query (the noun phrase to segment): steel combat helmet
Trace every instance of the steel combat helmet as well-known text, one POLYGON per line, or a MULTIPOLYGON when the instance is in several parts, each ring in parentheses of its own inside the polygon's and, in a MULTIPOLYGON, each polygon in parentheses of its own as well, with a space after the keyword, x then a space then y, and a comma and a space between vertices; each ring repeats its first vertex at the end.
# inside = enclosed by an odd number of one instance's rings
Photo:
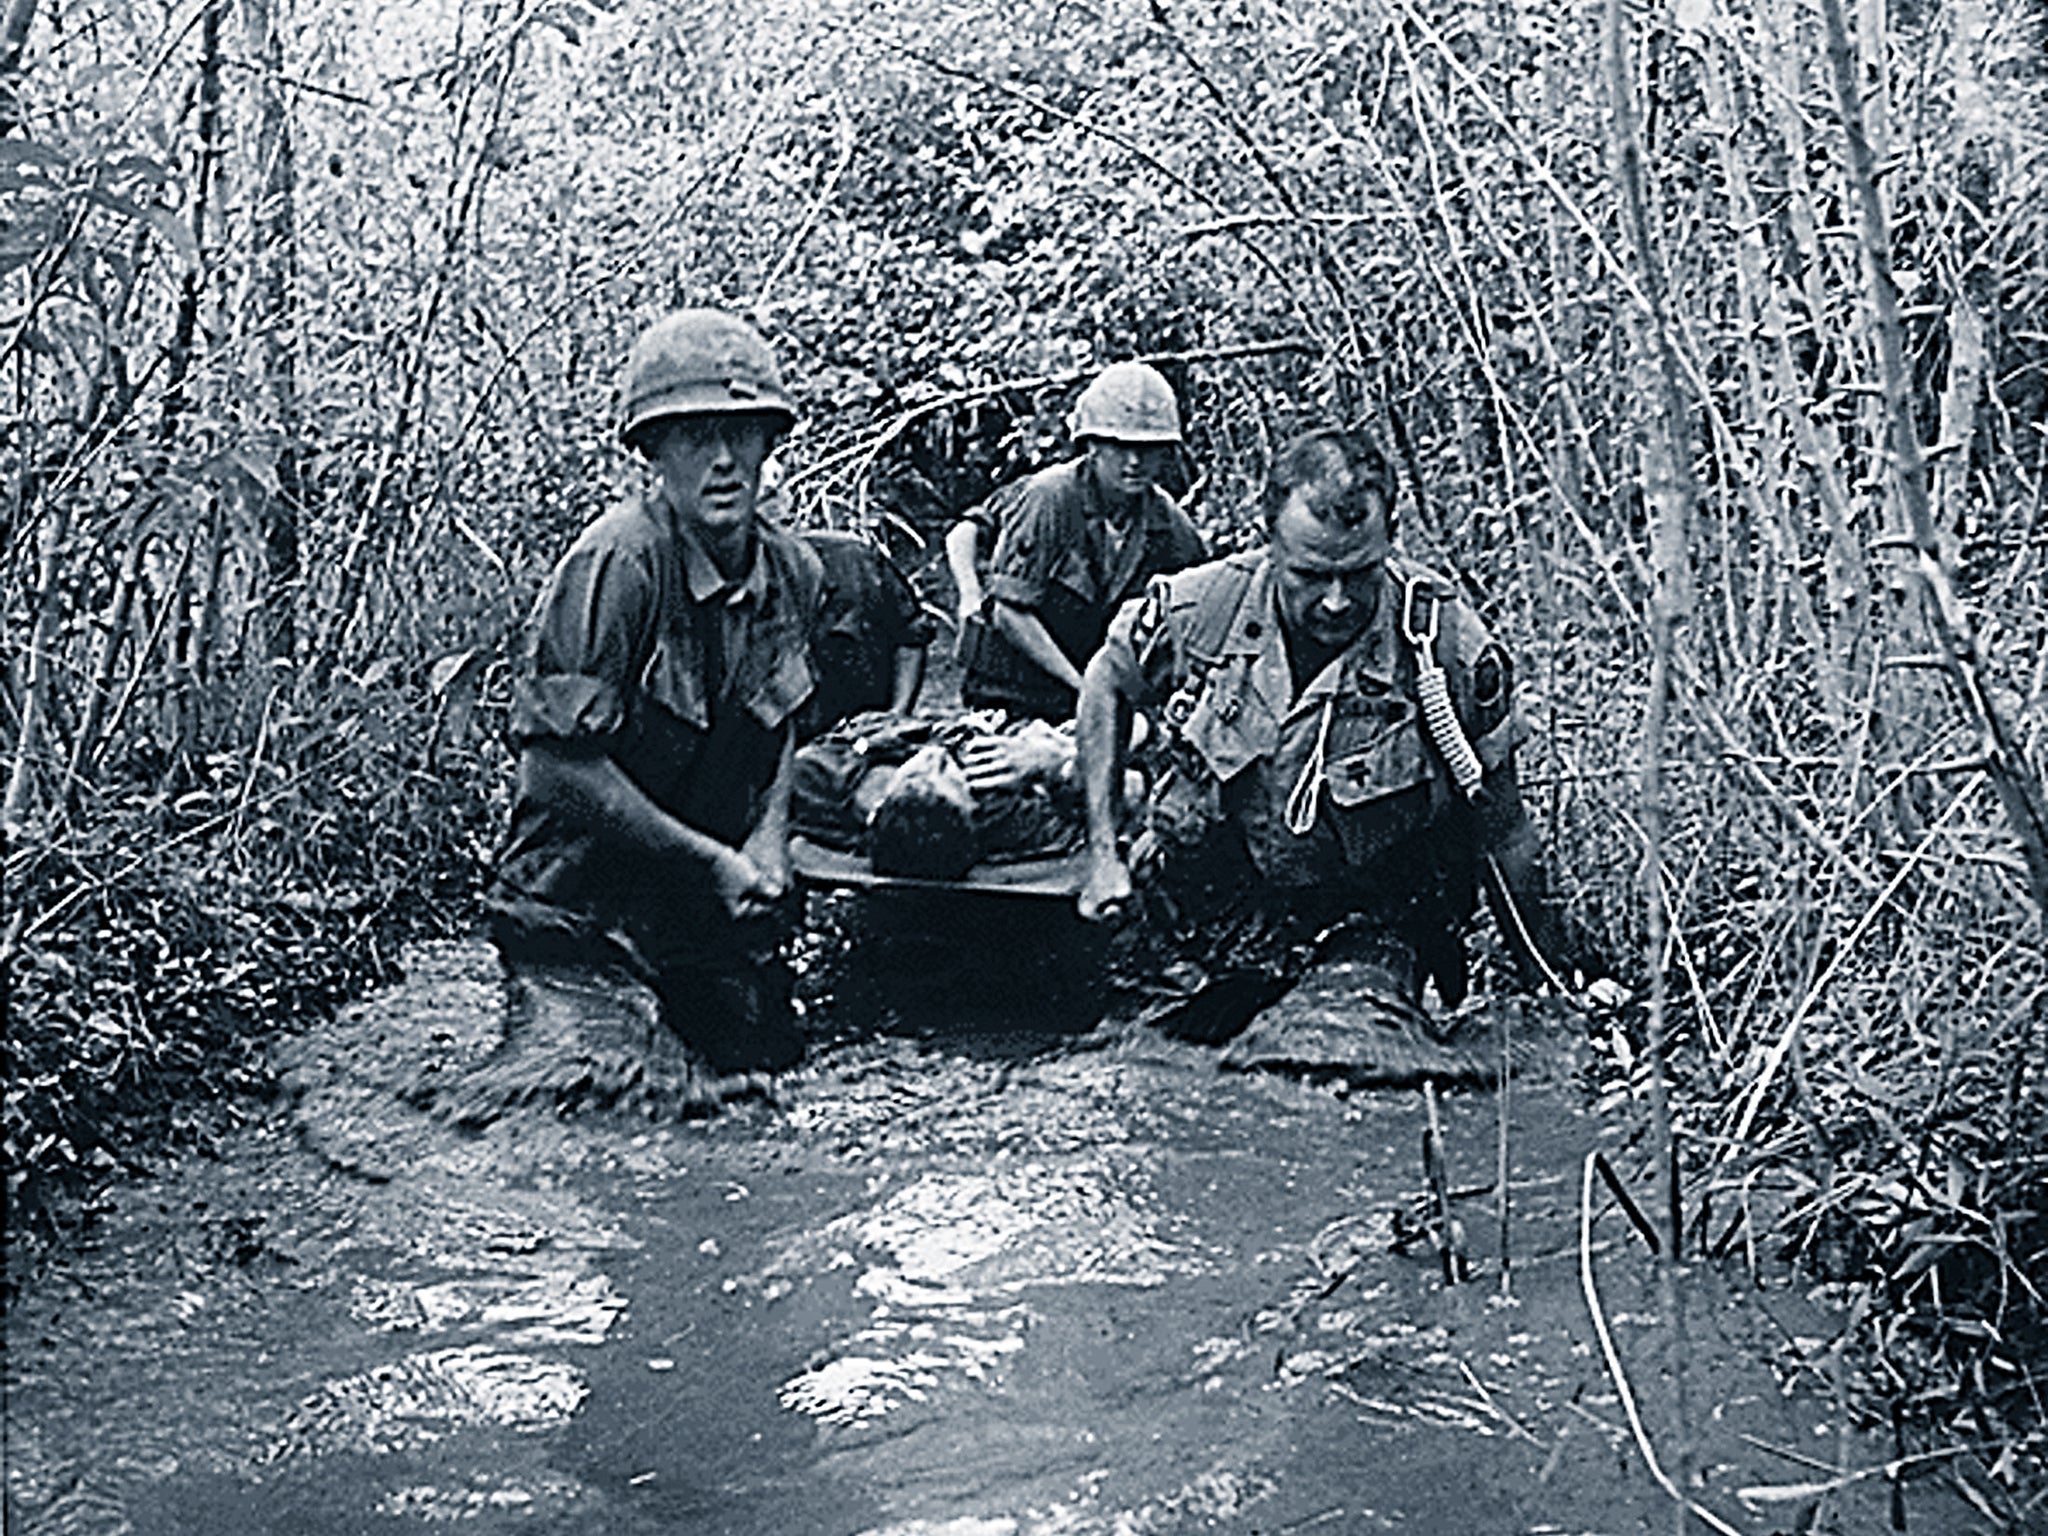
POLYGON ((1077 400, 1070 421, 1070 433, 1076 440, 1097 439, 1130 444, 1177 443, 1182 441, 1180 415, 1172 388, 1158 370, 1137 361, 1114 363, 1102 371, 1077 400))
POLYGON ((797 420, 772 351, 756 329, 736 316, 706 307, 673 312, 646 329, 633 345, 619 384, 620 434, 629 446, 637 447, 640 431, 659 418, 684 415, 760 413, 775 418, 777 430, 786 432, 797 420))

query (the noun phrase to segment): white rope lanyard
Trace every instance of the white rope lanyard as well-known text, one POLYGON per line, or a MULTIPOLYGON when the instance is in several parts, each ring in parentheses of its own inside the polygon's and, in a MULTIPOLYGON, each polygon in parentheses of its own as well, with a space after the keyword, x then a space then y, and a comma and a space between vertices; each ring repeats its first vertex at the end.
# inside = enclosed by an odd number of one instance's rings
MULTIPOLYGON (((1425 622, 1417 619, 1416 606, 1422 583, 1410 582, 1403 594, 1402 630, 1415 651, 1417 700, 1430 738, 1440 752, 1456 786, 1468 800, 1476 796, 1483 784, 1484 766, 1460 726, 1448 691, 1447 674, 1435 655, 1439 616, 1436 601, 1430 601, 1425 622)), ((1324 700, 1315 743, 1296 780, 1284 808, 1284 825, 1293 836, 1306 836, 1317 819, 1321 788, 1326 777, 1327 747, 1336 696, 1328 695, 1324 700)))
POLYGON ((1324 778, 1328 738, 1332 721, 1335 699, 1334 695, 1326 695, 1324 702, 1315 743, 1290 793, 1284 809, 1284 823, 1291 835, 1304 837, 1313 828, 1318 812, 1320 791, 1324 778))

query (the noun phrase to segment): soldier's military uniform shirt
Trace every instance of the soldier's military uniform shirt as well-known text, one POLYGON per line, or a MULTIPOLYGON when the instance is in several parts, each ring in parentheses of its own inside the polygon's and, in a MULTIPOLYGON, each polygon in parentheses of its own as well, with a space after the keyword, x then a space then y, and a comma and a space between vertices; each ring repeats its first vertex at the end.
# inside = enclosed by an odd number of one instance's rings
MULTIPOLYGON (((514 684, 511 732, 516 747, 546 740, 564 752, 606 754, 665 812, 713 837, 737 847, 756 826, 779 765, 785 730, 814 687, 807 643, 819 604, 820 562, 798 537, 765 520, 757 523, 750 563, 737 577, 725 577, 702 544, 651 498, 636 498, 603 515, 583 531, 559 564, 537 605, 527 665, 514 684)), ((725 926, 709 882, 680 881, 675 864, 640 860, 572 825, 543 799, 526 793, 522 775, 491 898, 502 908, 540 908, 623 927, 653 954, 709 943, 725 926)))
POLYGON ((809 740, 842 720, 864 712, 887 709, 893 701, 897 652, 923 648, 932 640, 935 628, 904 573, 873 543, 853 534, 822 531, 803 534, 803 539, 823 564, 823 595, 811 642, 816 691, 798 715, 799 740, 809 740))
POLYGON ((1416 698, 1416 656, 1399 625, 1405 585, 1422 582, 1439 615, 1436 651, 1459 722, 1489 774, 1505 764, 1522 730, 1511 703, 1509 658, 1449 583, 1398 557, 1391 558, 1375 614, 1363 634, 1296 691, 1268 556, 1254 550, 1163 578, 1119 612, 1103 648, 1139 707, 1164 713, 1180 783, 1164 792, 1183 796, 1182 814, 1204 830, 1233 829, 1259 875, 1275 886, 1370 893, 1393 877, 1413 837, 1443 820, 1460 796, 1427 732, 1416 698))
MULTIPOLYGON (((1206 555, 1201 538, 1185 515, 1156 486, 1118 539, 1083 457, 1031 476, 1015 506, 1006 512, 986 586, 991 597, 1035 615, 1076 669, 1085 667, 1100 644, 1112 615, 1151 578, 1193 565, 1206 555)), ((975 702, 1005 703, 1032 713, 1063 719, 1072 713, 1074 695, 997 635, 982 650, 969 674, 968 689, 975 702)))
POLYGON ((1009 515, 1022 499, 1029 482, 1029 475, 1002 484, 987 497, 961 514, 960 520, 972 524, 976 528, 978 556, 984 566, 991 559, 1009 515))

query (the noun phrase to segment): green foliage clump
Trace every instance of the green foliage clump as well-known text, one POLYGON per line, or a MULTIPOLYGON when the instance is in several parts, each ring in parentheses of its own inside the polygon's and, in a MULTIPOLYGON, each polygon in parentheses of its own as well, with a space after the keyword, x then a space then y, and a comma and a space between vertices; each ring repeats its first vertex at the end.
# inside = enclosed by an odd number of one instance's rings
POLYGON ((467 726, 458 739, 407 688, 387 678, 339 690, 325 721, 274 716, 260 756, 226 749, 171 765, 161 781, 110 783, 80 812, 84 833, 51 832, 14 848, 7 877, 18 916, 10 961, 9 1026, 0 1045, 0 1145, 8 1169, 10 1210, 23 1231, 54 1230, 77 1197, 110 1172, 169 1146, 204 1145, 271 1087, 265 1052, 278 1035, 393 976, 396 947, 407 936, 468 921, 479 867, 503 817, 501 757, 467 726))

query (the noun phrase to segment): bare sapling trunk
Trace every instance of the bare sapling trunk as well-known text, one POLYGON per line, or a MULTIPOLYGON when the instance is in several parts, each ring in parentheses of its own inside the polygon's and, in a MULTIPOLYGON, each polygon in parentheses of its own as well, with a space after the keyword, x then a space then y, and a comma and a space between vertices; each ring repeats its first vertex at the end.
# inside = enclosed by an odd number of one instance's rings
POLYGON ((4 9, 0 9, 0 136, 10 135, 22 126, 22 110, 17 82, 21 75, 21 64, 36 11, 36 0, 5 0, 4 9))
POLYGON ((1765 222, 1738 144, 1737 127, 1740 116, 1720 45, 1711 43, 1703 50, 1702 69, 1710 120, 1736 228, 1736 277, 1743 329, 1759 339, 1743 351, 1751 421, 1768 432, 1758 475, 1768 487, 1758 498, 1759 527, 1769 535, 1774 597, 1800 641, 1813 654, 1822 709, 1839 732, 1850 714, 1845 681, 1830 661, 1830 641, 1800 573, 1800 534, 1778 482, 1795 453, 1815 470, 1822 494, 1840 508, 1840 521, 1847 523, 1846 501, 1830 463, 1822 459, 1817 432, 1807 413, 1789 348, 1793 323, 1765 244, 1765 222))
POLYGON ((175 648, 175 694, 178 701, 176 734, 172 755, 175 760, 204 749, 214 733, 213 682, 220 670, 220 644, 223 583, 226 577, 228 517, 220 495, 213 496, 204 527, 194 528, 189 537, 199 549, 189 594, 181 581, 173 587, 171 599, 182 606, 184 630, 175 648))
POLYGON ((221 86, 221 23, 226 0, 209 0, 202 17, 197 123, 200 145, 192 196, 190 223, 198 258, 184 274, 167 359, 162 414, 157 433, 158 452, 168 454, 176 441, 189 405, 188 390, 202 304, 209 275, 208 224, 220 152, 221 86))
MULTIPOLYGON (((1975 729, 1980 758, 2019 841, 2037 914, 2048 921, 2048 796, 2031 773, 2011 729, 1985 685, 1978 639, 1944 553, 1930 495, 1926 460, 1914 421, 1911 370, 1906 357, 1898 290, 1892 266, 1889 220, 1879 185, 1880 167, 1866 110, 1862 64, 1850 37, 1841 0, 1820 0, 1828 55, 1844 135, 1848 176, 1857 203, 1864 272, 1869 292, 1888 435, 1890 476, 1906 518, 1917 585, 1948 676, 1975 729)), ((1878 40, 1865 38, 1866 50, 1878 40)))
POLYGON ((1652 669, 1643 730, 1639 815, 1643 834, 1646 957, 1649 991, 1646 1019, 1650 1136, 1670 1238, 1657 1254, 1659 1305, 1668 1323, 1674 1403, 1674 1529, 1682 1531, 1686 1522, 1692 1453, 1687 1375, 1688 1343, 1678 1271, 1683 1222, 1677 1159, 1665 1078, 1668 941, 1665 901, 1663 764, 1674 658, 1680 631, 1692 605, 1688 549, 1697 494, 1691 474, 1690 427, 1685 380, 1673 342, 1664 269, 1653 227, 1635 99, 1634 74, 1624 0, 1607 0, 1606 17, 1611 153, 1645 313, 1638 314, 1635 370, 1642 379, 1648 414, 1640 452, 1651 531, 1650 633, 1652 669))
POLYGON ((1933 513, 1945 567, 1953 561, 1969 533, 1968 484, 1976 404, 1982 393, 1988 360, 1983 318, 1960 283, 1951 300, 1950 353, 1947 381, 1942 397, 1940 435, 1936 448, 1936 498, 1933 513))
POLYGON ((0 815, 0 828, 10 843, 17 841, 25 825, 32 792, 35 760, 51 709, 52 667, 60 609, 59 579, 61 563, 70 532, 70 513, 74 497, 49 497, 38 564, 35 616, 29 637, 27 678, 23 694, 19 731, 0 815))
POLYGON ((147 530, 149 503, 140 501, 123 522, 121 562, 97 660, 86 693, 83 717, 73 740, 59 801, 68 810, 74 805, 83 774, 99 746, 98 739, 124 638, 130 631, 130 617, 149 538, 147 530))
MULTIPOLYGON (((207 271, 204 255, 209 205, 219 147, 222 0, 209 0, 201 20, 198 126, 201 146, 189 215, 195 244, 202 254, 181 279, 179 301, 167 352, 163 404, 155 441, 159 474, 168 461, 189 408, 188 391, 207 271)), ((150 658, 148 648, 134 658, 131 676, 118 704, 112 702, 123 645, 134 627, 130 622, 151 536, 148 528, 158 492, 143 492, 125 528, 122 559, 99 654, 86 693, 83 720, 76 735, 64 776, 63 803, 71 807, 102 753, 118 731, 127 705, 150 658)), ((175 604, 175 595, 166 595, 165 614, 175 604)))
POLYGON ((318 683, 339 663, 348 635, 364 611, 373 564, 396 551, 383 547, 391 532, 388 504, 412 478, 408 456, 416 452, 416 427, 432 381, 435 364, 434 339, 444 311, 457 288, 464 246, 487 181, 499 162, 492 146, 502 128, 518 63, 519 30, 512 30, 490 66, 466 78, 464 93, 453 129, 449 176, 439 229, 440 254, 418 320, 418 338, 401 377, 395 418, 374 473, 370 476, 356 524, 339 563, 338 596, 311 648, 310 674, 318 683), (478 98, 488 90, 490 103, 471 146, 467 141, 478 98))
POLYGON ((261 614, 264 650, 272 662, 291 662, 297 649, 297 611, 302 583, 299 520, 301 499, 298 468, 298 396, 293 346, 297 330, 295 273, 294 156, 289 103, 283 81, 282 8, 288 0, 245 0, 246 47, 261 69, 256 95, 257 204, 252 221, 255 310, 253 337, 258 414, 274 445, 274 477, 259 514, 266 575, 261 614))

